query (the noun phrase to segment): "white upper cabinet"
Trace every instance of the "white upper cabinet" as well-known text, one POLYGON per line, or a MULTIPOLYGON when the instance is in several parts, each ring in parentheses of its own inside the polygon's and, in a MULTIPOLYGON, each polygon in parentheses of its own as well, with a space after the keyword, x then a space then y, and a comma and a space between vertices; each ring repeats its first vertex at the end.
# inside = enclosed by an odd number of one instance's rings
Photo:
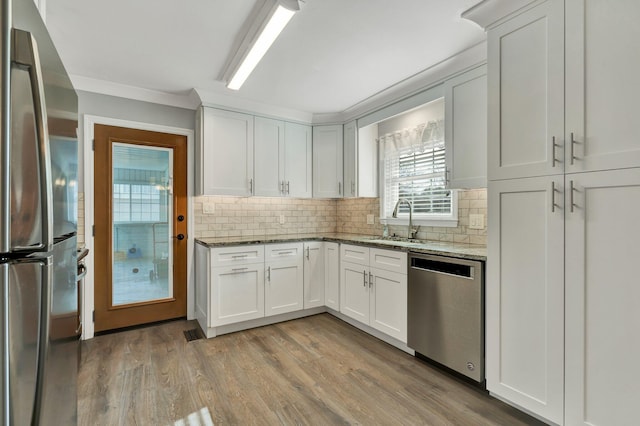
POLYGON ((634 167, 640 166, 640 128, 638 124, 640 91, 638 80, 640 73, 640 28, 637 23, 637 18, 640 14, 640 2, 633 0, 607 1, 596 0, 566 0, 566 124, 565 137, 567 165, 567 172, 587 171, 634 167))
POLYGON ((343 196, 343 125, 313 126, 313 197, 318 198, 338 198, 343 196))
POLYGON ((564 130, 564 3, 560 0, 549 0, 519 15, 488 31, 488 64, 490 71, 488 77, 488 176, 490 180, 559 174, 563 172, 563 160, 562 141, 564 130))
POLYGON ((284 122, 276 120, 260 117, 255 117, 254 122, 255 156, 256 161, 254 166, 255 176, 255 187, 254 194, 257 196, 281 196, 284 192, 283 176, 284 162, 284 122))
POLYGON ((477 188, 486 187, 487 183, 487 87, 486 66, 481 66, 444 82, 445 104, 445 135, 447 176, 450 188, 477 188))
POLYGON ((312 131, 310 126, 286 122, 284 124, 284 149, 283 186, 285 195, 293 197, 308 198, 312 197, 312 131))
POLYGON ((357 128, 355 120, 344 125, 344 134, 343 138, 344 142, 344 184, 345 184, 343 197, 356 197, 358 193, 357 189, 357 128))
POLYGON ((204 107, 198 110, 196 126, 197 138, 196 169, 197 167, 196 191, 198 195, 228 195, 245 196, 252 195, 253 191, 254 117, 250 115, 204 107))

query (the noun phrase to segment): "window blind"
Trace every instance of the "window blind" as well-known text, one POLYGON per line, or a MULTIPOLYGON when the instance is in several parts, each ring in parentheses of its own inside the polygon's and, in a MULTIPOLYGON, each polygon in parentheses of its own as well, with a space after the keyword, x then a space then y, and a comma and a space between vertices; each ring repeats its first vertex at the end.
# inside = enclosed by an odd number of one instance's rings
MULTIPOLYGON (((398 199, 405 198, 413 204, 413 215, 436 216, 447 216, 451 214, 452 207, 451 190, 446 188, 445 146, 442 131, 442 121, 420 126, 416 129, 402 132, 389 136, 384 137, 382 143, 387 144, 384 148, 384 217, 390 218, 398 199)), ((399 210, 399 214, 408 214, 408 206, 402 204, 399 210)))

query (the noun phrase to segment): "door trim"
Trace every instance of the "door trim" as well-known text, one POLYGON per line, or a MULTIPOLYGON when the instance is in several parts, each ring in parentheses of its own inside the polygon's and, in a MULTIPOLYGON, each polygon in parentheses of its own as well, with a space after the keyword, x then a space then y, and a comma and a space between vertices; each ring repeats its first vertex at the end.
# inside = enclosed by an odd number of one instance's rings
POLYGON ((94 307, 94 239, 91 232, 94 221, 94 173, 93 169, 94 159, 94 152, 92 148, 94 136, 94 125, 98 124, 164 133, 168 133, 187 137, 187 205, 188 225, 187 238, 188 242, 187 251, 187 319, 195 319, 194 294, 195 288, 193 251, 194 253, 194 214, 193 210, 194 184, 194 130, 175 127, 83 114, 83 132, 81 140, 83 149, 84 185, 84 213, 85 245, 89 250, 89 254, 86 258, 87 274, 85 278, 82 304, 83 326, 82 340, 94 338, 94 325, 92 314, 94 307))

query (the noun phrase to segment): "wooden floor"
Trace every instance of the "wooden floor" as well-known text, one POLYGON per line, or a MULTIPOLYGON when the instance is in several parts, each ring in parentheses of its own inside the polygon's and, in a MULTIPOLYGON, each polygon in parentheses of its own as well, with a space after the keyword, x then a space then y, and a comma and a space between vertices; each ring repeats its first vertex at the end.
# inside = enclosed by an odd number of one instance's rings
POLYGON ((324 425, 341 424, 384 425, 525 425, 540 423, 479 391, 450 377, 441 371, 362 332, 327 313, 302 319, 218 337, 187 342, 182 331, 195 327, 195 322, 179 321, 97 337, 83 343, 79 385, 78 425, 148 425, 301 424, 324 425))

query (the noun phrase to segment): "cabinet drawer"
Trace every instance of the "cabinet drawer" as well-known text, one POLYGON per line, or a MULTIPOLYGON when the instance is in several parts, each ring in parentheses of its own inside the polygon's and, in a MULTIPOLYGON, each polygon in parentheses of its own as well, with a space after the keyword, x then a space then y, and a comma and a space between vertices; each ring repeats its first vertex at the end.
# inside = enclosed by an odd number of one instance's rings
POLYGON ((264 261, 264 245, 243 245, 241 246, 235 246, 216 248, 211 249, 211 261, 212 267, 216 267, 243 264, 260 263, 264 261))
POLYGON ((403 274, 407 274, 407 253, 399 251, 370 248, 370 266, 373 268, 377 268, 389 271, 403 274))
POLYGON ((271 244, 265 245, 265 261, 268 262, 286 260, 291 260, 297 258, 302 258, 303 248, 303 243, 284 243, 282 244, 271 244))
POLYGON ((369 265, 369 253, 370 249, 368 247, 351 245, 345 244, 341 244, 340 249, 340 257, 341 261, 354 263, 367 266, 369 265))

